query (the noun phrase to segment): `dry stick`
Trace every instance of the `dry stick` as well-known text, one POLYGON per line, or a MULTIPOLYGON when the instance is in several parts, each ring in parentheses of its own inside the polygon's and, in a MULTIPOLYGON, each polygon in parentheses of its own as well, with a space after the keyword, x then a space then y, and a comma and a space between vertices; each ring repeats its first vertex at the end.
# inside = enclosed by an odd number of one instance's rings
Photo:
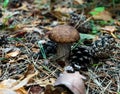
POLYGON ((76 29, 77 29, 82 25, 89 21, 92 17, 92 16, 87 19, 82 23, 77 26, 76 25, 76 29))
POLYGON ((112 81, 111 79, 107 86, 103 89, 104 90, 100 92, 103 94, 104 94, 105 90, 107 90, 107 89, 112 82, 112 81))
MULTIPOLYGON (((78 27, 81 20, 80 18, 74 27, 77 28, 77 25, 78 27)), ((83 17, 83 12, 82 15, 83 17)), ((79 14, 79 16, 80 16, 80 15, 79 14)))
POLYGON ((48 76, 43 79, 44 80, 48 79, 49 77, 53 76, 57 78, 55 75, 55 71, 58 69, 56 69, 52 72, 51 72, 48 76))
POLYGON ((119 74, 117 78, 118 87, 117 92, 120 92, 120 77, 119 79, 120 75, 120 71, 119 69, 119 74))
POLYGON ((96 76, 95 73, 92 72, 92 70, 88 70, 90 74, 90 76, 94 83, 98 85, 99 86, 101 90, 103 90, 103 86, 101 84, 95 77, 96 76))
MULTIPOLYGON (((89 94, 89 89, 90 91, 89 87, 90 89, 90 84, 89 85, 88 83, 88 87, 86 91, 86 94, 89 94)), ((90 82, 90 81, 89 79, 89 84, 90 82)))
POLYGON ((10 65, 9 62, 6 67, 7 67, 4 72, 4 73, 0 79, 1 80, 6 79, 6 76, 8 72, 8 69, 10 65))

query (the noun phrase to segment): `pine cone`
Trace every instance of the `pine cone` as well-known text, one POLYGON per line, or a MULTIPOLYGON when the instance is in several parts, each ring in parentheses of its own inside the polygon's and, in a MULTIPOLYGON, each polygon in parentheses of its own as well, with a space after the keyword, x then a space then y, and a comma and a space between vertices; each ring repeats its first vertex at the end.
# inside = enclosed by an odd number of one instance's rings
POLYGON ((3 35, 4 36, 0 36, 0 46, 4 45, 2 44, 7 44, 8 42, 7 36, 3 35))
POLYGON ((75 27, 79 32, 84 33, 89 33, 92 28, 91 29, 91 25, 89 21, 85 22, 87 18, 86 17, 85 15, 81 14, 80 15, 76 13, 71 13, 70 16, 69 24, 73 26, 75 26, 75 27))
POLYGON ((57 49, 56 44, 56 43, 52 41, 48 41, 47 43, 43 45, 43 46, 45 50, 46 54, 55 54, 56 52, 56 47, 57 49))
POLYGON ((87 70, 87 66, 89 66, 91 61, 92 60, 91 55, 89 48, 90 47, 83 46, 79 46, 77 47, 74 49, 73 49, 71 54, 69 58, 69 63, 71 64, 64 69, 67 70, 69 72, 79 71, 80 69, 85 70, 87 70))
POLYGON ((92 43, 91 52, 91 53, 93 57, 98 59, 107 58, 110 56, 112 55, 110 54, 112 54, 115 47, 115 42, 116 44, 115 40, 111 35, 105 34, 106 35, 102 35, 99 39, 98 37, 98 40, 97 40, 92 43))
MULTIPOLYGON (((43 44, 43 46, 45 53, 49 58, 50 54, 55 54, 56 52, 56 47, 57 49, 56 45, 57 44, 52 41, 48 41, 47 43, 43 44)), ((36 55, 39 55, 39 58, 43 58, 41 51, 36 55)))

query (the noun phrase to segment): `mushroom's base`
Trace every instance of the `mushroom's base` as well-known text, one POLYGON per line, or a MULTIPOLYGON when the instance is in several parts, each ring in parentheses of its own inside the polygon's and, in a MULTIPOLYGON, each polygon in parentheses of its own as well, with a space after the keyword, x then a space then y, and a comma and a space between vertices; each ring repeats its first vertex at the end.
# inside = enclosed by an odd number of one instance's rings
POLYGON ((69 60, 67 60, 69 56, 71 49, 71 43, 65 43, 63 44, 58 44, 57 51, 58 61, 62 61, 67 62, 69 60))

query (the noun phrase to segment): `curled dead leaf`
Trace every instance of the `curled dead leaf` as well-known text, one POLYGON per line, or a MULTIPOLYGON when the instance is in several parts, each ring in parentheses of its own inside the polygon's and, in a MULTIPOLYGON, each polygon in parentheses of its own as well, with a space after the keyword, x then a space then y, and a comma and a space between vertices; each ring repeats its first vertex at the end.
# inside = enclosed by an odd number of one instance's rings
POLYGON ((79 72, 71 73, 64 72, 60 77, 58 77, 54 85, 56 86, 60 85, 64 85, 70 89, 74 94, 85 94, 85 88, 84 84, 83 79, 87 79, 85 77, 79 74, 79 72))

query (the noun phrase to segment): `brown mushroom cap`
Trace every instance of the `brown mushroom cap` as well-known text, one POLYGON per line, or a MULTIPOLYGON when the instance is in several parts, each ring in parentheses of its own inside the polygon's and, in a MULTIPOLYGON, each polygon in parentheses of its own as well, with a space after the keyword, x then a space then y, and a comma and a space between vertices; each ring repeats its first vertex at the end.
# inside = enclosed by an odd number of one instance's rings
POLYGON ((79 40, 80 38, 79 33, 74 27, 67 25, 59 25, 55 27, 51 30, 51 31, 49 35, 49 38, 54 41, 60 43, 71 43, 79 40))

